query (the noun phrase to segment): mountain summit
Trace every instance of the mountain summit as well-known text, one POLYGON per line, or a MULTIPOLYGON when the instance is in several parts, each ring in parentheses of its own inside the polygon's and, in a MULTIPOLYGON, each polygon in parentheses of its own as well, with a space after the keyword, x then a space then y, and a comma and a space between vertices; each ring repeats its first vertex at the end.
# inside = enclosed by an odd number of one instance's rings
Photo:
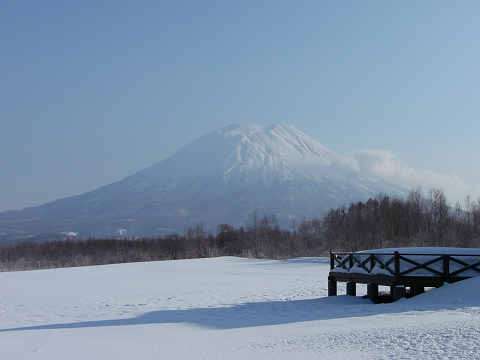
POLYGON ((283 124, 266 127, 252 126, 232 126, 205 135, 182 148, 171 157, 122 180, 81 195, 58 200, 44 205, 0 214, 0 231, 10 237, 20 238, 45 233, 77 232, 82 236, 109 236, 121 231, 133 235, 153 235, 166 232, 183 231, 186 227, 196 224, 202 224, 211 229, 220 223, 243 224, 253 211, 275 215, 284 226, 295 219, 320 215, 330 208, 367 198, 378 193, 401 193, 403 189, 370 174, 363 174, 353 159, 336 154, 309 136, 292 126, 283 124))

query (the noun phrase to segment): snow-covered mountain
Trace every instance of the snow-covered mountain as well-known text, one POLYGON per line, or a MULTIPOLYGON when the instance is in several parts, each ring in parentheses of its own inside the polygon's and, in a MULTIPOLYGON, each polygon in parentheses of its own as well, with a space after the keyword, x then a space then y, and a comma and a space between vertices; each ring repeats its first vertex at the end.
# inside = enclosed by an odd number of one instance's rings
POLYGON ((307 217, 318 216, 330 208, 360 200, 379 193, 401 193, 406 190, 377 176, 362 170, 354 159, 336 154, 304 133, 289 125, 276 125, 271 127, 248 126, 232 126, 206 135, 184 147, 171 157, 120 181, 81 195, 58 200, 41 206, 0 214, 0 232, 17 237, 46 233, 77 232, 84 236, 111 235, 124 228, 131 235, 150 235, 167 232, 182 231, 188 226, 200 223, 211 229, 221 223, 244 224, 251 213, 256 210, 261 213, 275 214, 282 224, 307 217))

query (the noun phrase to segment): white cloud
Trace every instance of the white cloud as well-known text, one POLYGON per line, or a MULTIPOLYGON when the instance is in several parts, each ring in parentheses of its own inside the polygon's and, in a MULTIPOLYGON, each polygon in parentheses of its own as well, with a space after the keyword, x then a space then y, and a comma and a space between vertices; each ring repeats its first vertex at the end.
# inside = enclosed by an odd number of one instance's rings
POLYGON ((415 188, 420 187, 424 189, 437 188, 443 189, 451 201, 463 201, 468 194, 474 197, 479 195, 480 191, 480 187, 468 184, 457 175, 443 174, 427 170, 416 169, 405 164, 398 159, 392 152, 384 150, 365 150, 354 154, 354 158, 360 171, 365 174, 379 176, 392 183, 410 188, 415 188))

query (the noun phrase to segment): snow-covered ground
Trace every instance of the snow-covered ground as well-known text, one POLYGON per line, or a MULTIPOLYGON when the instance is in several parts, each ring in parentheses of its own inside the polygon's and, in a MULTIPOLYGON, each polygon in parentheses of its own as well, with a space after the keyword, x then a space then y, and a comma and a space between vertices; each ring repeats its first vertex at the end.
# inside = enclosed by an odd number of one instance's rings
POLYGON ((257 359, 344 359, 350 357, 360 359, 480 359, 480 277, 434 290, 412 299, 391 304, 375 305, 365 299, 344 297, 326 298, 328 260, 311 258, 286 261, 251 260, 235 258, 218 258, 129 264, 9 273, 0 273, 0 359, 49 359, 257 359))

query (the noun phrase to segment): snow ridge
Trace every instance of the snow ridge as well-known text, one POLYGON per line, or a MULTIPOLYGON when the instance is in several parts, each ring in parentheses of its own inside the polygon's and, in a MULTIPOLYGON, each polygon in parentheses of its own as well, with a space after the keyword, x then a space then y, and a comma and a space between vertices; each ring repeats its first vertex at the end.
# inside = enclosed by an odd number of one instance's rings
POLYGON ((207 175, 214 176, 222 176, 226 182, 240 178, 246 181, 260 179, 267 184, 284 180, 292 180, 298 177, 305 179, 319 179, 327 177, 336 178, 339 172, 356 172, 354 161, 335 153, 301 131, 290 125, 281 124, 263 127, 257 125, 243 126, 230 126, 210 134, 189 145, 173 156, 173 161, 177 163, 184 161, 188 162, 187 166, 192 172, 191 176, 207 175), (211 159, 214 159, 214 164, 208 164, 211 159))

